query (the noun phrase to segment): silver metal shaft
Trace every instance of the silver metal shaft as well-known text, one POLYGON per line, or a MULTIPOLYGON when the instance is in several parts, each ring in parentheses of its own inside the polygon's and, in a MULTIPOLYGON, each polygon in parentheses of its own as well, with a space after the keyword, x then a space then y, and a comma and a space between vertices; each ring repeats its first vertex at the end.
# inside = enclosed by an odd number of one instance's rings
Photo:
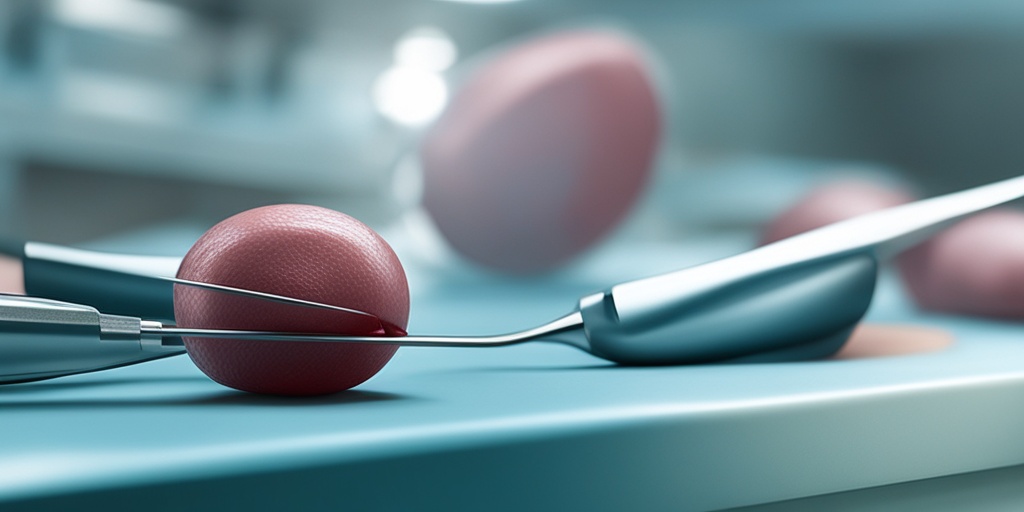
POLYGON ((865 214, 813 230, 758 249, 767 252, 770 246, 772 252, 806 255, 810 257, 818 255, 836 254, 867 248, 874 250, 883 258, 891 256, 930 237, 953 223, 980 211, 1024 197, 1024 175, 958 192, 913 202, 865 214))
POLYGON ((586 350, 586 338, 582 331, 583 322, 579 312, 574 312, 541 326, 517 332, 499 335, 479 336, 410 336, 392 337, 348 336, 308 333, 287 333, 271 331, 261 331, 184 328, 163 325, 156 322, 142 321, 141 331, 143 335, 238 339, 244 339, 291 342, 321 342, 330 343, 345 342, 438 347, 489 347, 509 345, 538 340, 561 342, 586 350))

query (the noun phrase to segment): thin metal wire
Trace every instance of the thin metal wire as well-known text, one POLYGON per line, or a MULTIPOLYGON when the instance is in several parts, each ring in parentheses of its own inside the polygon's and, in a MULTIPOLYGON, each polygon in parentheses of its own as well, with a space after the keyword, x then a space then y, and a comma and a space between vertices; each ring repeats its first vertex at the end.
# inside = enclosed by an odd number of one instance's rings
POLYGON ((247 297, 271 301, 286 304, 332 310, 370 317, 379 320, 377 316, 364 311, 286 296, 234 287, 166 276, 154 276, 155 278, 181 285, 194 287, 232 294, 247 297))
POLYGON ((583 324, 582 315, 577 311, 541 326, 526 330, 502 335, 484 336, 410 336, 388 337, 347 336, 301 333, 287 333, 268 331, 180 328, 175 326, 143 325, 142 333, 163 336, 180 336, 296 342, 346 342, 441 347, 500 346, 520 343, 545 338, 577 346, 580 344, 561 339, 556 339, 552 336, 580 329, 583 324))

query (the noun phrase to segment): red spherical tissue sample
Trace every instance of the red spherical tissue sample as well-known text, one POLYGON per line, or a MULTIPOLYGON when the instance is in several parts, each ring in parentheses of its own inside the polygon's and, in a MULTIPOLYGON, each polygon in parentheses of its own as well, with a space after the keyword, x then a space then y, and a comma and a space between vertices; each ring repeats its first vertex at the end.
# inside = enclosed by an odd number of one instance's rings
MULTIPOLYGON (((286 304, 175 284, 174 307, 179 327, 281 331, 290 332, 394 336, 404 335, 409 313, 409 293, 405 273, 396 255, 382 238, 355 218, 324 208, 301 205, 278 205, 253 209, 224 220, 205 233, 185 256, 178 273, 179 278, 293 297, 361 311, 366 315, 286 304)), ((185 337, 185 346, 192 360, 209 377, 225 386, 256 393, 284 395, 314 395, 338 392, 355 386, 375 375, 392 357, 398 346, 387 344, 293 342, 185 337)))

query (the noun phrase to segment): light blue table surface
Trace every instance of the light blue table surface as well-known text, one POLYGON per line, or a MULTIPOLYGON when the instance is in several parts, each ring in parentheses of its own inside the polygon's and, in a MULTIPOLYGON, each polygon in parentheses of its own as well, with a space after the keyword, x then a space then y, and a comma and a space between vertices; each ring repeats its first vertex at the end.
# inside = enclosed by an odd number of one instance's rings
MULTIPOLYGON (((874 321, 929 324, 950 329, 958 339, 953 346, 940 352, 900 357, 791 363, 649 368, 620 368, 568 347, 541 343, 492 349, 403 348, 381 373, 353 391, 315 399, 290 399, 249 395, 224 388, 205 378, 185 356, 99 373, 0 388, 0 508, 135 510, 181 509, 202 505, 211 508, 435 509, 510 510, 690 510, 750 505, 1015 465, 1024 464, 1024 325, 918 314, 909 307, 894 279, 884 279, 869 317, 874 321)), ((539 324, 570 310, 579 296, 622 280, 679 268, 740 250, 744 238, 704 238, 688 244, 612 243, 569 272, 543 279, 515 280, 409 263, 412 293, 412 333, 493 333, 539 324)))

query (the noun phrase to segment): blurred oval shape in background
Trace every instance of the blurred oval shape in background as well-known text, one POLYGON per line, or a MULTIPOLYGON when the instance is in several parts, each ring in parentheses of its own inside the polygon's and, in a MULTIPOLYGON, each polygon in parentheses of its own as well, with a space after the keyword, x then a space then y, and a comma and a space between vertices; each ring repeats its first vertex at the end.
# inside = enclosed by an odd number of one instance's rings
POLYGON ((422 142, 420 157, 424 173, 424 206, 445 238, 462 256, 485 267, 513 273, 546 272, 575 257, 611 231, 627 215, 648 181, 661 133, 661 115, 643 50, 620 34, 581 30, 545 36, 511 48, 474 71, 422 142))
POLYGON ((934 311, 1012 319, 1024 319, 1024 213, 1006 207, 978 214, 955 225, 926 243, 903 256, 899 261, 904 281, 909 292, 921 307, 934 311))
POLYGON ((764 245, 830 224, 875 211, 913 201, 914 197, 905 191, 863 179, 844 179, 821 185, 813 189, 767 224, 760 237, 760 245, 764 245))
MULTIPOLYGON (((906 289, 916 304, 923 309, 941 312, 1003 318, 1024 318, 1024 213, 1006 207, 975 214, 900 255, 896 260, 906 289)), ((844 180, 825 184, 811 191, 768 224, 762 234, 761 243, 766 244, 839 221, 908 202, 915 199, 904 190, 869 181, 844 180)))

